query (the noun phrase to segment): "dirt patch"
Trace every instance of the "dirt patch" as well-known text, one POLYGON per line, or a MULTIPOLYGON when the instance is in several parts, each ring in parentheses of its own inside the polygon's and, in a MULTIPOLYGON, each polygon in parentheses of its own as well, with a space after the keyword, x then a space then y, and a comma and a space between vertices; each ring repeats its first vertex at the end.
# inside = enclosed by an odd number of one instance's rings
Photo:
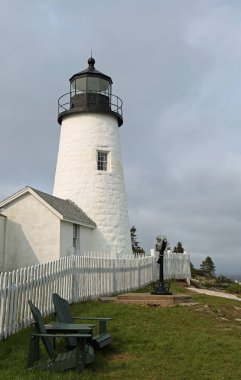
POLYGON ((135 356, 130 354, 115 354, 111 356, 110 359, 111 360, 125 361, 132 360, 136 357, 135 356))

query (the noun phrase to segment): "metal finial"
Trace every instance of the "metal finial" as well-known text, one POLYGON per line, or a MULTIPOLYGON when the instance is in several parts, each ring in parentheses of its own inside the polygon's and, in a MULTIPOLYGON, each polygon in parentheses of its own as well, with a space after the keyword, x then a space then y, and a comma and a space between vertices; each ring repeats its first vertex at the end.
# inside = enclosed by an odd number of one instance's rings
POLYGON ((95 60, 92 56, 92 52, 91 55, 91 56, 88 60, 89 68, 95 69, 94 68, 95 60))

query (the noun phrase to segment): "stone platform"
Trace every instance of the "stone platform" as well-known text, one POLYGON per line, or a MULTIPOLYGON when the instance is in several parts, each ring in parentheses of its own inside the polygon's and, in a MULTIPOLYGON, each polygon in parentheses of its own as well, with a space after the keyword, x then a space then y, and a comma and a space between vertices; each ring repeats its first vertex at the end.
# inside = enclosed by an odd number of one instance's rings
POLYGON ((114 297, 102 297, 98 299, 102 302, 107 302, 127 304, 138 304, 152 306, 160 306, 165 307, 174 306, 180 304, 189 304, 193 302, 191 296, 185 295, 156 295, 148 293, 124 293, 126 294, 121 294, 114 297))

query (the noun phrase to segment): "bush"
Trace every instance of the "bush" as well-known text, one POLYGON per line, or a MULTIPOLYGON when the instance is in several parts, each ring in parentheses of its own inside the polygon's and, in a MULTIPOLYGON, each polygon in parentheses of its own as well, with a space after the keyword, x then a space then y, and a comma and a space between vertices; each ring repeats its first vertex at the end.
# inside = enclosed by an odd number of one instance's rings
POLYGON ((220 275, 216 277, 216 284, 218 285, 227 284, 231 284, 235 282, 229 278, 227 278, 227 277, 223 275, 220 275))
POLYGON ((228 285, 228 286, 227 290, 233 293, 240 294, 241 294, 241 285, 239 283, 235 283, 235 282, 233 283, 228 285))

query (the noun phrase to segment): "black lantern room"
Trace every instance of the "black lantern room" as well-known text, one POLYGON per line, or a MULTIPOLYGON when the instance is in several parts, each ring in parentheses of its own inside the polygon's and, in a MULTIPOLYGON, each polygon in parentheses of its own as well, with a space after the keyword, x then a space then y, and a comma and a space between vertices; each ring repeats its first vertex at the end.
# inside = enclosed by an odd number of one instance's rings
POLYGON ((114 114, 117 118, 119 127, 123 124, 122 109, 122 100, 118 97, 112 94, 112 79, 108 76, 95 69, 95 61, 93 57, 88 59, 88 68, 74 75, 70 79, 70 92, 60 97, 58 103, 59 110, 58 115, 58 121, 60 125, 64 117, 71 114, 84 113, 91 113, 114 114))

